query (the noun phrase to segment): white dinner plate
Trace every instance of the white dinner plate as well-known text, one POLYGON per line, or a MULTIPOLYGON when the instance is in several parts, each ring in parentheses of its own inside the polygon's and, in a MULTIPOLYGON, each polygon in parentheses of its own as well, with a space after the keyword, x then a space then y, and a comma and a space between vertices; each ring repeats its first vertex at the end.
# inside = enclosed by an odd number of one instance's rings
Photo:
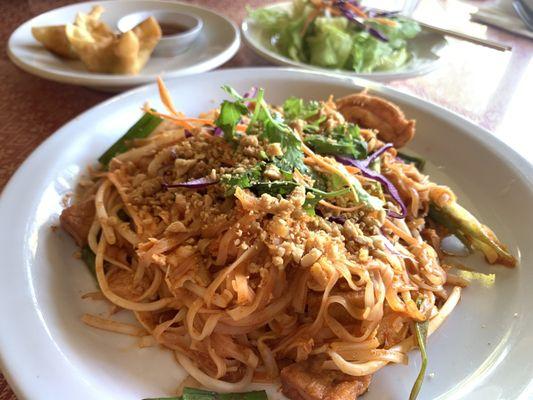
POLYGON ((215 68, 226 62, 238 51, 240 44, 240 34, 236 25, 224 17, 206 9, 173 1, 145 0, 125 0, 121 1, 98 1, 75 4, 59 8, 42 14, 24 23, 15 30, 8 41, 8 55, 15 64, 27 72, 43 78, 65 83, 85 86, 108 91, 118 91, 152 82, 160 75, 169 78, 204 72, 215 68), (58 25, 73 22, 78 11, 89 12, 93 6, 98 4, 105 8, 102 20, 117 30, 117 22, 122 16, 139 11, 162 10, 172 12, 181 12, 195 15, 203 19, 203 26, 199 36, 186 52, 170 57, 160 57, 153 55, 140 73, 136 75, 120 75, 89 72, 81 61, 63 59, 47 51, 31 34, 31 28, 35 26, 58 25))
MULTIPOLYGON (((157 348, 138 349, 136 339, 87 327, 79 320, 84 312, 106 311, 101 302, 80 299, 82 294, 96 289, 95 281, 82 262, 73 257, 76 247, 68 234, 56 229, 64 195, 72 191, 81 173, 140 117, 140 105, 149 100, 154 108, 162 108, 154 84, 117 96, 87 111, 61 128, 32 153, 7 185, 0 200, 0 253, 2 257, 2 273, 0 281, 0 349, 1 363, 9 383, 21 399, 134 400, 173 394, 184 375, 168 351, 157 348)), ((522 261, 516 269, 488 265, 478 258, 463 261, 476 270, 495 275, 489 279, 473 281, 453 313, 429 340, 429 364, 420 399, 453 399, 488 400, 530 398, 533 366, 533 314, 530 310, 533 303, 533 247, 531 243, 533 235, 533 167, 509 147, 481 128, 459 116, 438 106, 372 82, 299 70, 266 68, 224 70, 167 81, 177 107, 192 116, 214 107, 225 97, 220 85, 229 83, 241 93, 256 85, 266 88, 267 101, 280 104, 288 96, 301 96, 307 99, 325 99, 330 95, 341 96, 366 88, 397 103, 409 117, 417 119, 417 135, 406 151, 428 159, 428 172, 435 181, 451 186, 463 204, 489 225, 522 261)), ((410 365, 388 366, 376 373, 365 400, 405 400, 420 368, 420 355, 415 351, 410 354, 410 365)), ((282 399, 275 386, 269 386, 271 399, 282 399)))
MULTIPOLYGON (((412 54, 412 58, 403 66, 398 69, 387 71, 367 73, 357 73, 352 71, 339 69, 328 69, 308 64, 294 60, 280 54, 272 43, 270 35, 263 29, 255 24, 248 15, 241 24, 241 28, 245 42, 260 56, 277 65, 296 67, 319 71, 332 72, 339 74, 355 77, 359 77, 379 81, 388 81, 392 80, 405 79, 425 74, 433 70, 439 66, 441 59, 442 50, 448 43, 442 35, 428 31, 423 28, 421 32, 414 38, 408 41, 408 49, 412 54)), ((267 8, 289 10, 293 2, 285 2, 264 7, 267 8)))

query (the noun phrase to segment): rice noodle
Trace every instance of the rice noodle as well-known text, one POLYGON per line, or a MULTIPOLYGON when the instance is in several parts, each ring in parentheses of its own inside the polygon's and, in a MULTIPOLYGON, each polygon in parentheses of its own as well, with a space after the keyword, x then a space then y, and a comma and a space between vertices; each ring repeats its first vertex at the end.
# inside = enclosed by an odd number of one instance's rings
MULTIPOLYGON (((456 198, 448 188, 436 185, 411 165, 397 160, 395 148, 384 144, 374 130, 360 131, 370 155, 367 161, 380 160, 381 173, 394 185, 408 210, 406 218, 393 218, 386 214, 392 198, 373 180, 365 179, 357 168, 348 169, 304 142, 307 134, 298 120, 290 122, 277 135, 293 135, 278 142, 266 140, 260 132, 246 133, 251 115, 243 115, 236 127, 235 143, 229 143, 212 125, 219 115, 218 109, 196 118, 186 118, 175 107, 162 81, 158 81, 161 99, 169 114, 150 112, 165 119, 149 137, 136 139, 133 148, 114 157, 105 170, 91 172, 80 199, 92 207, 75 215, 72 225, 86 218, 82 237, 95 255, 95 270, 100 292, 84 297, 110 300, 113 313, 127 309, 137 317, 137 326, 86 314, 82 322, 96 328, 138 337, 139 347, 161 346, 171 351, 196 384, 220 392, 241 392, 253 381, 267 382, 284 376, 283 366, 306 361, 324 371, 334 370, 357 377, 372 374, 389 363, 408 363, 407 352, 416 345, 410 332, 414 323, 429 318, 428 334, 435 332, 459 301, 461 288, 469 282, 449 272, 440 249, 441 229, 427 217, 431 204, 448 204, 456 198), (301 147, 301 153, 284 157, 289 142, 301 147), (284 163, 294 157, 300 165, 286 172, 284 163), (324 188, 339 190, 336 198, 324 188)), ((319 132, 329 137, 345 120, 332 102, 320 103, 319 132)), ((489 262, 499 256, 485 248, 489 262)), ((251 112, 258 106, 248 99, 251 112)), ((280 120, 272 110, 275 123, 280 120)))

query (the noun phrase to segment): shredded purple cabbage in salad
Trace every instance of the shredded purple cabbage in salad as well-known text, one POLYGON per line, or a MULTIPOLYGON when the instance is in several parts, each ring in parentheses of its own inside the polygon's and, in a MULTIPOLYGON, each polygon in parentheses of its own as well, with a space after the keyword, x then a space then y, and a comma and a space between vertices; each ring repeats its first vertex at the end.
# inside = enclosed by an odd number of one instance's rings
POLYGON ((349 0, 338 0, 333 3, 335 7, 337 7, 347 19, 357 25, 360 29, 367 31, 371 35, 377 39, 386 42, 390 41, 386 36, 376 29, 368 26, 363 19, 358 16, 351 10, 345 4, 352 4, 363 10, 366 12, 372 11, 360 6, 357 1, 349 0))

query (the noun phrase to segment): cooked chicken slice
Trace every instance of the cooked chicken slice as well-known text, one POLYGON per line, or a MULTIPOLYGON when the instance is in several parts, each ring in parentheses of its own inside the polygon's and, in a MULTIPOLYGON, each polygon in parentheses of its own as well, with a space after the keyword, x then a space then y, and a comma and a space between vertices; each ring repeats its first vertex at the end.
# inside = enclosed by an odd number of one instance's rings
POLYGON ((95 212, 94 200, 92 198, 83 202, 75 204, 63 210, 60 217, 60 222, 63 229, 71 235, 79 246, 84 246, 87 242, 87 237, 94 218, 95 212))
POLYGON ((366 94, 367 93, 358 93, 341 98, 336 101, 338 111, 349 121, 357 124, 363 128, 374 129, 378 131, 378 136, 384 141, 393 143, 396 148, 402 147, 413 138, 415 131, 415 120, 407 120, 401 110, 394 104, 379 97, 366 94))
POLYGON ((290 400, 354 400, 359 396, 366 392, 371 380, 371 375, 356 377, 345 374, 339 371, 325 370, 320 370, 319 366, 319 362, 306 361, 292 364, 282 369, 281 373, 282 391, 290 400))

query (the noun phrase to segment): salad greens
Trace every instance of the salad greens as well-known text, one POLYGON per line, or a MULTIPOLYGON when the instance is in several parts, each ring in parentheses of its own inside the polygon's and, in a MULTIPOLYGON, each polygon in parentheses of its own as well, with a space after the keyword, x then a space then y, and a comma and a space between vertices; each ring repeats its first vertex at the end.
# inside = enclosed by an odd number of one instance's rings
POLYGON ((292 60, 325 68, 346 70, 364 73, 397 69, 406 64, 412 57, 407 45, 409 40, 415 37, 420 31, 420 26, 414 21, 398 16, 388 17, 389 23, 385 25, 380 18, 373 18, 374 10, 367 10, 368 18, 360 18, 346 9, 346 2, 334 1, 327 16, 322 9, 319 14, 314 5, 307 0, 294 0, 291 12, 275 8, 262 8, 249 11, 252 22, 263 30, 268 36, 273 47, 282 55, 292 60))
POLYGON ((146 400, 268 400, 265 390, 239 393, 221 393, 193 388, 186 387, 183 391, 183 394, 180 396, 160 398, 143 399, 146 400))

